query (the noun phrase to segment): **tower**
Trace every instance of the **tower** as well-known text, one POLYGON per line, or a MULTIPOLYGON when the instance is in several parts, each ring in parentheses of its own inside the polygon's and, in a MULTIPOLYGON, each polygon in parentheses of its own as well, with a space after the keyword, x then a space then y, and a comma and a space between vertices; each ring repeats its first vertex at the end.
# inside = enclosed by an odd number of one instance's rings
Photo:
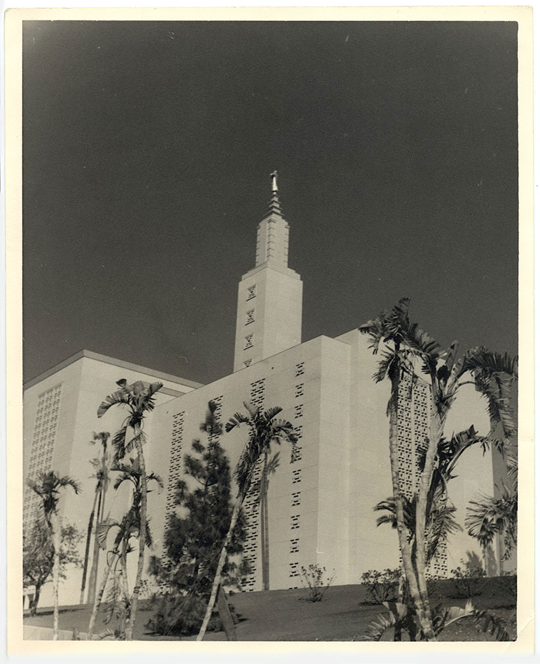
POLYGON ((258 227, 255 267, 244 275, 239 283, 235 348, 234 372, 257 362, 301 343, 302 283, 299 275, 288 266, 289 226, 282 214, 277 185, 277 171, 271 174, 271 198, 266 212, 258 227))

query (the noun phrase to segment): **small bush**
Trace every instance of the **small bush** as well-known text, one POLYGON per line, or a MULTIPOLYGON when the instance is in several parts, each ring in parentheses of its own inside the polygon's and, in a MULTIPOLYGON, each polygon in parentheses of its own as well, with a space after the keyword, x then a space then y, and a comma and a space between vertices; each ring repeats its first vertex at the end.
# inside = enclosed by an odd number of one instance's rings
POLYGON ((301 578, 302 583, 308 590, 308 596, 300 599, 311 602, 320 602, 336 576, 324 578, 327 569, 316 564, 310 564, 307 569, 303 567, 301 568, 302 580, 301 578))
MULTIPOLYGON (((154 616, 146 624, 147 628, 156 634, 165 635, 186 636, 198 634, 207 608, 208 599, 193 595, 179 596, 164 595, 153 598, 154 616)), ((207 631, 219 631, 224 628, 216 608, 208 625, 207 631)), ((234 624, 238 624, 238 617, 233 606, 229 605, 234 624)))
POLYGON ((481 595, 481 589, 483 585, 483 579, 486 575, 484 569, 479 565, 469 562, 464 562, 462 558, 461 565, 451 571, 455 591, 452 597, 469 599, 475 596, 481 595))
POLYGON ((398 597, 399 584, 402 573, 401 568, 400 567, 393 569, 387 568, 382 572, 375 570, 370 570, 362 574, 361 579, 361 583, 365 586, 366 590, 367 596, 363 603, 366 604, 381 604, 386 601, 396 601, 398 597))

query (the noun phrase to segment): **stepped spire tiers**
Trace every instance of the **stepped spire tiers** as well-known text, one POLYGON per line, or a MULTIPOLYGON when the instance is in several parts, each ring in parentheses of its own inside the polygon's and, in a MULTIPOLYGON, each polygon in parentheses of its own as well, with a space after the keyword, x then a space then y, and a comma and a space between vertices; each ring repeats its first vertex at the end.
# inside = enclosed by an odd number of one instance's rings
POLYGON ((239 286, 234 370, 237 371, 301 343, 302 282, 299 275, 288 267, 289 223, 284 219, 278 194, 277 170, 270 174, 271 182, 271 198, 263 218, 258 227, 257 238, 255 267, 242 277, 239 286))
POLYGON ((259 225, 257 237, 256 267, 266 264, 288 268, 289 225, 284 218, 282 211, 278 193, 277 178, 277 170, 271 173, 271 197, 262 221, 259 225))

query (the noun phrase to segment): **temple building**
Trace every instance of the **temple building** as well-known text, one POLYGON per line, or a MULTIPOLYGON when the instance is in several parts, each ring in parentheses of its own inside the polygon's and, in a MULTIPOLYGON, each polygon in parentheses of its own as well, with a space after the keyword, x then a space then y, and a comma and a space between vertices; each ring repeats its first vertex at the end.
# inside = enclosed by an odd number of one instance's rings
MULTIPOLYGON (((263 573, 261 562, 260 507, 255 490, 246 499, 247 536, 244 552, 252 571, 243 581, 244 591, 299 588, 302 565, 318 564, 334 575, 334 584, 358 584, 364 571, 399 565, 397 534, 388 524, 377 528, 374 505, 392 495, 388 442, 389 427, 386 412, 390 385, 372 381, 378 360, 369 347, 369 340, 356 329, 335 338, 320 336, 302 344, 302 280, 288 264, 289 226, 282 211, 275 172, 271 177, 271 197, 267 210, 258 226, 254 266, 239 281, 233 373, 205 386, 85 351, 65 361, 25 386, 24 477, 49 469, 79 479, 84 493, 79 497, 69 496, 62 501, 63 517, 85 532, 94 496, 95 479, 90 477, 89 461, 97 452, 89 443, 93 431, 107 430, 114 434, 123 421, 120 409, 113 409, 98 421, 96 413, 103 396, 115 390, 116 379, 164 382, 155 409, 144 426, 151 442, 145 449, 147 468, 163 477, 164 491, 151 493, 148 504, 154 541, 154 555, 162 555, 168 517, 174 509, 175 482, 183 476, 183 458, 199 434, 209 401, 216 403, 218 417, 224 423, 248 401, 265 409, 275 405, 284 409, 280 416, 292 423, 299 440, 294 450, 284 443, 273 451, 280 452, 279 465, 268 481, 268 536, 269 566, 263 573)), ((418 480, 417 451, 427 435, 429 420, 429 384, 419 379, 411 389, 404 385, 399 397, 399 459, 403 492, 411 497, 418 480)), ((504 471, 500 457, 490 451, 483 454, 479 446, 464 453, 456 469, 457 477, 449 483, 449 497, 457 509, 457 520, 463 527, 467 503, 479 492, 492 495, 504 471)), ((431 574, 445 577, 464 560, 481 559, 489 575, 500 573, 500 554, 495 550, 485 557, 476 541, 463 529, 452 535, 431 564, 431 574)), ((446 436, 474 425, 480 434, 487 434, 490 422, 481 398, 472 385, 466 386, 448 418, 446 436)), ((81 591, 82 570, 76 569, 61 586, 60 604, 78 603, 88 598, 81 591)), ((233 468, 246 441, 246 431, 240 428, 223 435, 222 444, 233 468)), ((109 491, 107 511, 116 519, 125 511, 129 495, 126 491, 109 491)), ((36 503, 28 490, 25 494, 25 523, 31 523, 36 503)))

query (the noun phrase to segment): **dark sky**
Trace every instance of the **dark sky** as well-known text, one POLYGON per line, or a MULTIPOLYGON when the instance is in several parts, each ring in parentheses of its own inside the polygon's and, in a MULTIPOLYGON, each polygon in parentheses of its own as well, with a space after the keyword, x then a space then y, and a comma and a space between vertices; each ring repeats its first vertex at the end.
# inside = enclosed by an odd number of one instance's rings
POLYGON ((238 279, 254 266, 256 230, 270 196, 270 172, 277 168, 283 212, 290 225, 290 265, 304 281, 303 340, 348 332, 405 296, 411 297, 411 316, 445 345, 458 338, 465 347, 481 345, 517 353, 517 27, 516 23, 98 22, 26 22, 23 68, 24 156, 24 363, 26 381, 83 348, 206 383, 232 371, 238 279))

